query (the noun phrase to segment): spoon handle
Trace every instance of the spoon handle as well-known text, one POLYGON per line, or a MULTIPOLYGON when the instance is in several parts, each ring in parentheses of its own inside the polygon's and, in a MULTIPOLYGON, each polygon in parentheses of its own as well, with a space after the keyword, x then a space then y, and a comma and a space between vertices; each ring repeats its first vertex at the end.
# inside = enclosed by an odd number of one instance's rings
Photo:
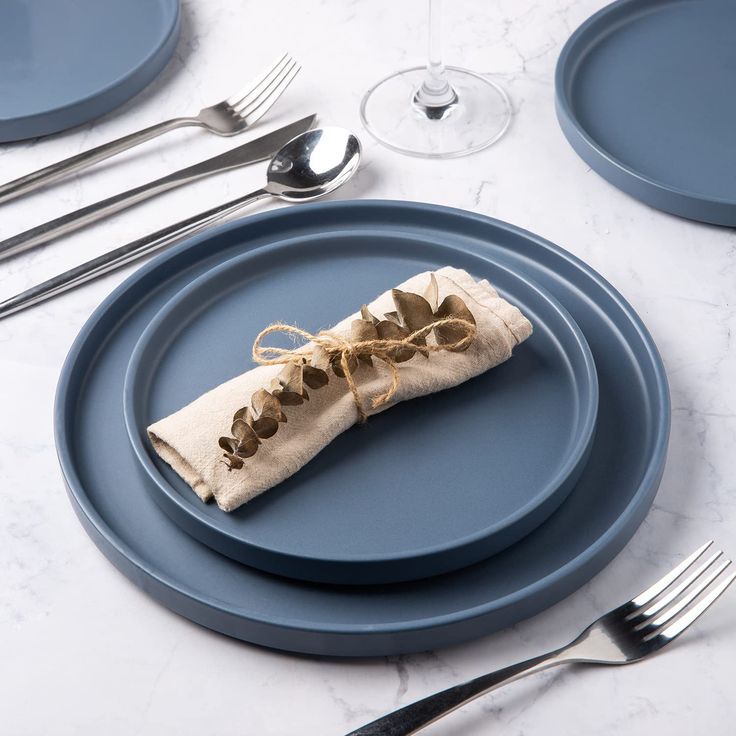
POLYGON ((198 232, 249 204, 272 195, 265 189, 259 189, 247 195, 235 199, 164 228, 88 261, 29 289, 0 303, 0 319, 45 301, 110 272, 172 244, 184 237, 198 232))
POLYGON ((0 261, 68 234, 141 202, 173 189, 214 174, 235 169, 270 158, 294 137, 310 129, 317 119, 315 114, 289 124, 216 156, 178 170, 167 175, 73 211, 0 241, 0 261))

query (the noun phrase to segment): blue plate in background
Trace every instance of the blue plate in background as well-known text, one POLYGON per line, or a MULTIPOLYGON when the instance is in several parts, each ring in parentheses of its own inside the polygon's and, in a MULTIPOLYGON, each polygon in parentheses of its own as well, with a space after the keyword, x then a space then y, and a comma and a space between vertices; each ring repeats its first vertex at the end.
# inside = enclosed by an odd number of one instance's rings
MULTIPOLYGON (((241 562, 266 571, 310 581, 347 584, 375 584, 419 579, 461 568, 492 555, 520 539, 547 518, 570 493, 587 459, 594 433, 598 394, 595 364, 583 335, 563 306, 535 284, 484 257, 474 259, 452 243, 436 242, 430 237, 386 239, 352 230, 295 236, 226 261, 191 283, 162 308, 138 342, 126 377, 124 410, 131 440, 155 496, 168 515, 197 539, 241 562), (451 390, 398 405, 341 435, 296 475, 229 514, 213 504, 203 504, 192 490, 151 448, 145 427, 177 410, 220 383, 253 367, 248 352, 258 331, 277 320, 316 331, 341 319, 389 288, 423 270, 460 261, 472 274, 477 270, 530 319, 535 330, 506 363, 451 390)), ((213 438, 212 453, 222 454, 213 438)))
POLYGON ((179 0, 1 0, 0 5, 0 143, 46 135, 81 124, 108 112, 137 94, 157 76, 173 54, 178 38, 180 15, 179 0))
MULTIPOLYGON (((670 407, 665 371, 652 339, 631 306, 593 270, 563 250, 534 235, 502 222, 459 210, 407 202, 363 201, 302 205, 245 218, 191 240, 162 255, 132 275, 96 310, 75 341, 62 371, 54 410, 57 450, 72 504, 83 526, 106 556, 132 581, 171 610, 219 632, 265 646, 323 655, 372 656, 439 648, 509 626, 554 604, 590 579, 620 551, 643 520, 653 500, 663 472, 670 424, 670 407), (360 231, 385 247, 423 239, 451 244, 481 277, 479 258, 527 274, 559 300, 583 330, 596 362, 600 392, 597 427, 590 457, 577 484, 560 508, 525 538, 487 560, 458 571, 420 581, 378 586, 334 586, 296 581, 251 569, 210 549, 179 528, 159 508, 142 478, 126 432, 122 406, 125 372, 135 344, 160 307, 195 278, 237 254, 289 238, 337 232, 360 231)), ((325 274, 326 286, 350 275, 343 260, 336 273, 325 274)), ((371 293, 386 280, 367 270, 367 285, 371 293)))
POLYGON ((595 171, 617 187, 649 205, 686 218, 723 225, 736 225, 736 9, 734 0, 618 0, 592 16, 573 33, 560 54, 556 72, 556 103, 559 122, 572 147, 595 171))

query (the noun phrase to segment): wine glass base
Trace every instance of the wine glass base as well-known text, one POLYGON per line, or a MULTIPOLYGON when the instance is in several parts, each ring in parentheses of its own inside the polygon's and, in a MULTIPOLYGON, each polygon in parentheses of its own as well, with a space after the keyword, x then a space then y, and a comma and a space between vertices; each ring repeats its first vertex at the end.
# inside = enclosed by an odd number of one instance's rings
POLYGON ((447 80, 457 94, 457 99, 451 106, 445 106, 439 116, 415 103, 416 93, 426 76, 425 67, 417 67, 394 73, 380 81, 368 91, 361 102, 360 114, 364 127, 379 142, 392 150, 409 155, 432 158, 447 158, 463 156, 483 149, 498 141, 509 127, 512 113, 509 97, 502 88, 482 75, 460 68, 447 66, 446 70, 447 80))

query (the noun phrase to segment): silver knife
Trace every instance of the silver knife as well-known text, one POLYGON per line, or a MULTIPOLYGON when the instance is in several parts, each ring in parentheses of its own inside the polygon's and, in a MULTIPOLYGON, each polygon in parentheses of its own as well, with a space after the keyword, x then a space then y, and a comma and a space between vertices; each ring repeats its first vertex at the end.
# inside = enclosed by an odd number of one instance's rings
POLYGON ((317 117, 313 114, 226 152, 153 181, 69 213, 0 242, 0 261, 72 232, 112 214, 162 193, 210 175, 234 169, 269 158, 284 146, 289 140, 313 127, 317 117))

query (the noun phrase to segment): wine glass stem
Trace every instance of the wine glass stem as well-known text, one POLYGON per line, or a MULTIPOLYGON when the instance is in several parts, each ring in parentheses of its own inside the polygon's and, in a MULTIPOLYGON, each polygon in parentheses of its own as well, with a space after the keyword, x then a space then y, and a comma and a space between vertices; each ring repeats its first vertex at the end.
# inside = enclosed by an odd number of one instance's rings
POLYGON ((421 108, 447 108, 457 102, 457 95, 447 80, 443 63, 441 46, 442 36, 442 0, 428 0, 429 19, 428 48, 428 60, 425 78, 414 97, 414 103, 421 108))

